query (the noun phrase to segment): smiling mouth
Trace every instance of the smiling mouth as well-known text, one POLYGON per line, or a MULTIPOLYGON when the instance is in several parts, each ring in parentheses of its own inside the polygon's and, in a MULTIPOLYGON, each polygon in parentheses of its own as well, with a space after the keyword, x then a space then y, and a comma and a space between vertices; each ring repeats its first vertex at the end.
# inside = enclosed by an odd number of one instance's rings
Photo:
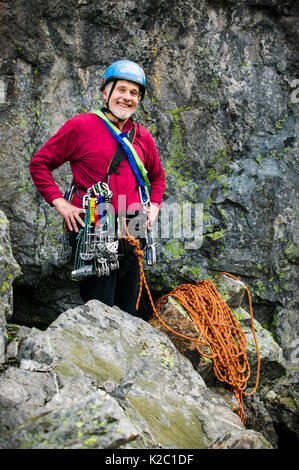
POLYGON ((124 102, 118 102, 118 105, 123 108, 126 109, 131 108, 131 105, 123 103, 124 102))

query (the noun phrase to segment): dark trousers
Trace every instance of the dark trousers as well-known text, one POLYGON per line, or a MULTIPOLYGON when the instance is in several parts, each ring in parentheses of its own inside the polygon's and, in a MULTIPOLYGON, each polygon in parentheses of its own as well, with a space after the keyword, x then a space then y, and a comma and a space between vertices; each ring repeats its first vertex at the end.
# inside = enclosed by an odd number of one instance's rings
POLYGON ((110 306, 117 306, 121 309, 131 314, 136 315, 136 304, 139 288, 140 276, 138 259, 133 250, 135 249, 128 243, 123 240, 123 254, 119 256, 120 268, 111 272, 110 276, 90 276, 80 281, 80 294, 83 301, 86 302, 92 299, 97 299, 110 306))

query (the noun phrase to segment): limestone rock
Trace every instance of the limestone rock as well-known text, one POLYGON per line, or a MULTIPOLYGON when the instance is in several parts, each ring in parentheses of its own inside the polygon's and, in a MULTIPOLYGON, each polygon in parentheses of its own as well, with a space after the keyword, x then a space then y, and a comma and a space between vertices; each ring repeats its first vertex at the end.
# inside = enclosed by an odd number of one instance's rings
POLYGON ((192 364, 196 368, 200 361, 200 356, 197 350, 194 342, 179 336, 182 335, 188 338, 197 339, 199 335, 198 329, 190 319, 181 305, 176 299, 170 296, 165 305, 162 312, 159 313, 159 318, 154 314, 149 321, 149 324, 166 333, 178 350, 186 357, 191 360, 192 364), (163 321, 167 328, 162 323, 163 321), (174 332, 170 331, 171 328, 174 332))
POLYGON ((12 284, 15 279, 20 275, 20 268, 17 263, 14 257, 11 246, 11 240, 9 228, 9 222, 4 212, 0 209, 0 274, 1 294, 1 298, 4 304, 4 314, 7 320, 11 318, 13 311, 13 297, 12 284))
MULTIPOLYGON (((260 383, 266 383, 271 380, 278 377, 284 376, 286 372, 286 362, 281 347, 277 344, 272 335, 269 331, 263 328, 257 320, 254 320, 254 326, 260 358, 260 366, 261 370, 260 377, 260 383)), ((246 346, 248 358, 251 366, 251 375, 247 385, 254 386, 257 369, 257 351, 251 328, 251 322, 249 313, 242 308, 234 310, 234 315, 238 320, 246 337, 246 346)))

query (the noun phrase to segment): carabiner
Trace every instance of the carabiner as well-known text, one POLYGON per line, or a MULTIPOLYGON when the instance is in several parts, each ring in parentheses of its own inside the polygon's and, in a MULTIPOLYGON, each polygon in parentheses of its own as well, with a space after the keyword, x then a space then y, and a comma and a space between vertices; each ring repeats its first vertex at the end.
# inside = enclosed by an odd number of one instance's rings
POLYGON ((85 214, 87 212, 89 207, 90 197, 89 193, 87 193, 83 196, 82 205, 82 209, 85 214))
POLYGON ((154 244, 152 244, 146 246, 146 260, 148 265, 151 266, 155 264, 156 264, 156 248, 154 244))
POLYGON ((153 232, 151 228, 152 227, 147 227, 146 230, 145 234, 146 244, 146 256, 147 264, 151 266, 155 264, 156 264, 156 250, 153 232))
POLYGON ((139 194, 142 207, 143 205, 143 210, 146 212, 151 212, 152 207, 149 194, 147 189, 145 185, 144 188, 147 199, 145 202, 143 199, 141 188, 142 187, 138 186, 139 194))

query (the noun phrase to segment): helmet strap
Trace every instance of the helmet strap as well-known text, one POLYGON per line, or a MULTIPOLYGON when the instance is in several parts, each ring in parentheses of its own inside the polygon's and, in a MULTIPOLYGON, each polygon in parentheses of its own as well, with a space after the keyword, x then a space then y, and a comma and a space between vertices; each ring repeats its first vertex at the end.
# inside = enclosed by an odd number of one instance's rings
POLYGON ((113 81, 112 86, 109 94, 107 103, 107 107, 109 107, 109 102, 111 97, 116 85, 118 80, 116 79, 114 80, 113 81))

